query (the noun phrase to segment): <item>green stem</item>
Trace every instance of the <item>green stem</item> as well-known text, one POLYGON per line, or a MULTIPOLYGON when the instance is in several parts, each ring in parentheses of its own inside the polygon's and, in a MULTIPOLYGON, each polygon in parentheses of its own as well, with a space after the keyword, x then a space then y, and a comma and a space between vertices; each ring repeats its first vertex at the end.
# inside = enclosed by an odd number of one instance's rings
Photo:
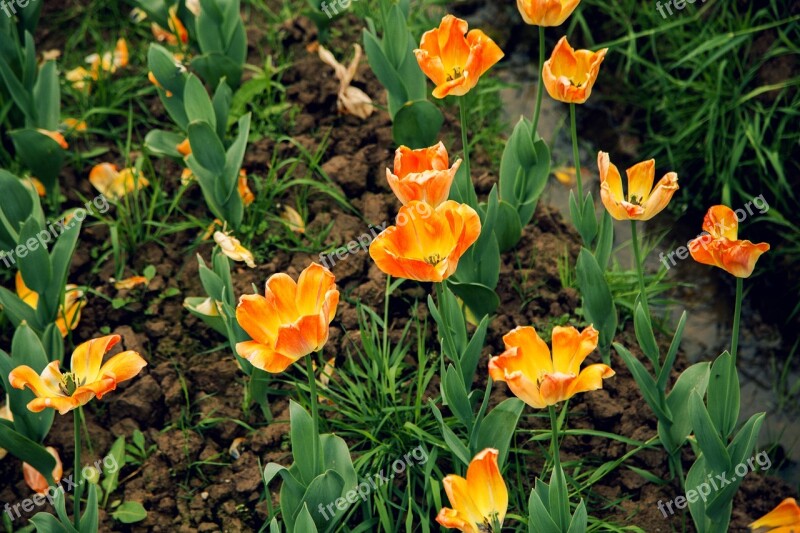
POLYGON ((644 275, 644 271, 637 233, 637 226, 635 220, 631 220, 632 243, 638 278, 640 291, 640 299, 644 310, 649 316, 649 310, 644 275))
POLYGON ((543 65, 545 61, 545 32, 544 27, 539 26, 539 76, 537 92, 537 99, 533 122, 533 134, 535 139, 537 131, 540 115, 543 96, 543 65))
POLYGON ((581 168, 578 144, 575 103, 570 103, 570 113, 571 131, 573 150, 573 155, 575 167, 578 192, 578 199, 579 205, 583 205, 584 196, 583 195, 583 187, 581 173, 581 168))
POLYGON ((735 363, 737 356, 740 325, 741 311, 743 295, 743 278, 737 277, 735 308, 731 344, 731 354, 735 363))
POLYGON ((470 160, 470 152, 468 138, 467 116, 466 95, 459 98, 460 116, 463 153, 463 163, 466 177, 462 182, 464 189, 460 191, 462 200, 473 208, 477 208, 477 197, 472 182, 470 160))
POLYGON ((311 405, 313 444, 312 447, 312 459, 315 471, 319 472, 321 469, 319 439, 319 424, 318 399, 315 374, 314 369, 312 354, 305 355, 306 368, 309 382, 311 405))
POLYGON ((82 407, 78 407, 73 411, 74 423, 74 444, 75 442, 74 456, 73 477, 76 484, 74 498, 74 527, 80 531, 80 522, 81 500, 83 489, 83 484, 81 462, 81 429, 82 407))
MULTIPOLYGON (((548 407, 551 425, 551 434, 552 438, 551 443, 554 465, 553 470, 555 474, 553 477, 553 483, 558 483, 560 486, 562 468, 560 460, 560 456, 558 430, 558 418, 555 407, 552 405, 548 407)), ((551 515, 554 511, 558 526, 566 525, 566 517, 562 516, 562 509, 561 505, 565 502, 559 502, 555 510, 552 509, 553 502, 551 500, 551 515)), ((561 494, 562 488, 557 485, 556 493, 561 494)))

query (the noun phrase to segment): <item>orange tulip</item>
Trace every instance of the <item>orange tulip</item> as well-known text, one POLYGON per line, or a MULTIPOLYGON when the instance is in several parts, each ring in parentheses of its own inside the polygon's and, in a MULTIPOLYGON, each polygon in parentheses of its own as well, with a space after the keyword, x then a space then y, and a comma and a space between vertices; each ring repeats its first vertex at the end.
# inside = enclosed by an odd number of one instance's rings
POLYGON ((590 97, 593 86, 597 78, 600 66, 603 61, 608 49, 603 49, 598 52, 594 52, 587 50, 574 50, 567 41, 566 37, 562 37, 557 44, 550 59, 545 62, 543 67, 542 78, 545 87, 552 98, 567 103, 582 104, 590 97))
POLYGON ((256 264, 252 252, 245 248, 238 239, 222 231, 214 231, 213 236, 215 241, 219 246, 224 255, 237 262, 244 262, 250 268, 255 268, 256 264))
POLYGON ((517 0, 517 6, 524 20, 527 24, 546 27, 559 26, 570 16, 580 3, 580 0, 517 0))
POLYGON ((242 169, 239 174, 238 187, 238 192, 242 200, 245 207, 251 205, 255 200, 255 196, 248 185, 246 170, 242 169))
POLYGON ((89 179, 93 186, 102 194, 112 201, 118 200, 130 193, 137 191, 148 186, 150 182, 145 178, 134 168, 126 168, 118 171, 116 165, 108 163, 102 163, 93 167, 90 173, 89 179))
POLYGON ((43 129, 37 129, 38 132, 45 136, 49 137, 57 143, 58 143, 61 148, 66 150, 69 146, 65 139, 61 133, 55 131, 51 131, 43 129))
POLYGON ((650 220, 667 206, 678 187, 678 178, 676 172, 670 172, 664 175, 653 189, 653 184, 655 176, 655 163, 653 159, 639 163, 626 170, 627 178, 628 192, 626 197, 623 191, 621 175, 617 167, 610 161, 609 154, 604 152, 598 152, 598 162, 601 184, 601 200, 611 216, 618 220, 650 220))
MULTIPOLYGON (((66 337, 69 331, 74 330, 79 324, 82 309, 86 304, 83 291, 80 290, 77 285, 71 284, 65 285, 65 298, 59 310, 56 321, 56 325, 60 332, 62 337, 66 337)), ((17 296, 27 305, 33 309, 37 309, 39 297, 38 293, 35 292, 26 286, 22 277, 21 272, 18 271, 15 279, 17 296)))
MULTIPOLYGON (((46 478, 36 469, 27 463, 23 463, 23 476, 26 483, 30 489, 39 494, 45 494, 50 487, 46 478)), ((63 474, 63 466, 58 453, 56 449, 52 447, 45 448, 54 458, 56 462, 52 472, 52 477, 56 485, 60 482, 63 474)))
POLYGON ((176 150, 183 156, 188 157, 192 152, 191 146, 188 137, 181 142, 181 143, 176 146, 176 150))
POLYGON ((26 405, 31 412, 39 412, 47 408, 57 409, 61 415, 85 404, 96 396, 99 400, 107 393, 116 389, 118 383, 129 380, 139 374, 147 363, 139 354, 133 351, 122 352, 112 357, 103 364, 103 356, 121 340, 120 335, 110 335, 85 342, 77 347, 71 357, 71 372, 62 373, 59 368, 59 361, 54 361, 47 365, 40 376, 33 369, 25 365, 15 368, 9 375, 10 386, 23 390, 26 386, 37 396, 26 405))
POLYGON ((419 48, 414 52, 422 72, 437 85, 432 94, 437 98, 443 98, 449 95, 461 96, 467 93, 477 85, 479 78, 504 56, 502 50, 481 30, 468 31, 468 23, 451 15, 445 15, 439 27, 424 33, 419 48))
POLYGON ((553 355, 533 327, 517 327, 503 337, 506 349, 501 355, 491 358, 489 365, 490 376, 496 381, 504 381, 516 396, 534 408, 544 408, 566 400, 579 393, 602 388, 602 380, 612 376, 616 373, 605 364, 592 364, 581 370, 580 366, 588 355, 597 348, 598 332, 591 325, 579 333, 574 327, 556 326, 552 333, 553 355))
POLYGON ((322 349, 328 340, 329 326, 335 315, 339 300, 339 292, 336 288, 334 274, 317 263, 313 263, 300 274, 297 282, 287 275, 282 273, 272 275, 266 282, 265 295, 245 295, 241 297, 236 310, 236 316, 240 326, 248 333, 253 340, 237 343, 236 352, 256 367, 271 373, 279 373, 304 356, 322 349))
POLYGON ((396 225, 386 229, 374 239, 370 246, 369 252, 379 269, 392 276, 430 282, 441 282, 456 271, 459 259, 478 238, 481 230, 480 218, 474 209, 467 205, 448 200, 434 208, 428 204, 418 201, 412 201, 401 208, 398 215, 396 225))
POLYGON ((728 206, 718 205, 710 208, 704 218, 703 230, 708 233, 689 242, 689 250, 694 260, 700 263, 718 267, 739 278, 746 278, 751 275, 759 257, 770 249, 770 245, 766 243, 753 244, 750 240, 737 240, 738 230, 738 222, 736 214, 728 206))
POLYGON ((143 276, 134 276, 114 282, 115 289, 120 290, 131 290, 140 285, 149 285, 149 279, 143 276))
POLYGON ((787 498, 781 502, 778 506, 766 515, 748 526, 750 529, 773 533, 796 533, 800 532, 800 508, 794 498, 787 498))
POLYGON ((391 188, 400 201, 405 204, 415 200, 423 201, 435 207, 447 200, 452 183, 461 164, 461 159, 457 160, 454 165, 450 168, 448 153, 442 142, 426 149, 412 150, 404 145, 398 148, 395 155, 394 164, 394 172, 387 169, 387 180, 391 188))
POLYGON ((466 479, 456 475, 449 475, 444 478, 443 484, 452 508, 442 508, 436 519, 439 524, 448 528, 454 528, 466 533, 477 533, 501 530, 494 528, 502 526, 508 506, 508 491, 499 469, 497 461, 499 453, 496 449, 487 448, 477 454, 470 463, 467 470, 466 479))

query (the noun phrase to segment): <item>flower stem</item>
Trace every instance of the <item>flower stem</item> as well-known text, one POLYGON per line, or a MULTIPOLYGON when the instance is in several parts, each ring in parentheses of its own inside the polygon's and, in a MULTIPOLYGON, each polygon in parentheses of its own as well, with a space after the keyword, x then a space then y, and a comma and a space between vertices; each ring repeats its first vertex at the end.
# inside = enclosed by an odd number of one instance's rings
POLYGON ((83 489, 83 480, 81 476, 81 430, 82 406, 73 410, 74 426, 74 457, 73 476, 76 482, 73 507, 74 507, 74 527, 80 531, 81 500, 83 489))
MULTIPOLYGON (((558 431, 558 418, 555 407, 552 405, 548 407, 551 425, 552 447, 552 453, 554 464, 553 470, 554 474, 552 483, 557 485, 555 488, 557 494, 561 494, 564 488, 560 486, 561 482, 562 470, 560 459, 560 455, 558 431)), ((566 502, 558 501, 556 509, 552 509, 554 503, 551 499, 551 514, 556 520, 556 522, 559 527, 565 526, 567 522, 567 517, 563 515, 563 506, 566 502)))
POLYGON ((544 27, 539 26, 539 76, 537 92, 537 99, 533 122, 533 134, 535 139, 537 131, 540 115, 543 96, 543 65, 545 61, 545 32, 544 27))
POLYGON ((583 187, 581 173, 581 168, 578 143, 576 120, 576 112, 575 103, 570 103, 570 113, 571 131, 573 150, 573 155, 575 167, 578 192, 578 201, 580 206, 582 206, 584 198, 583 193, 583 187))
POLYGON ((734 362, 735 363, 737 356, 740 325, 741 311, 743 295, 743 278, 737 277, 735 308, 731 344, 731 350, 730 352, 734 362))
POLYGON ((474 208, 477 208, 477 197, 471 182, 470 152, 468 138, 467 116, 466 95, 459 98, 460 116, 463 151, 463 163, 466 177, 462 182, 464 189, 459 191, 461 194, 461 200, 474 208))
POLYGON ((313 359, 311 354, 305 355, 306 364, 306 368, 309 382, 313 437, 312 454, 312 459, 315 471, 319 472, 321 470, 319 436, 319 422, 318 399, 315 374, 313 364, 313 359))
POLYGON ((649 310, 645 283, 643 266, 637 233, 637 226, 635 220, 631 220, 632 243, 638 278, 640 291, 640 299, 644 310, 649 316, 649 310))

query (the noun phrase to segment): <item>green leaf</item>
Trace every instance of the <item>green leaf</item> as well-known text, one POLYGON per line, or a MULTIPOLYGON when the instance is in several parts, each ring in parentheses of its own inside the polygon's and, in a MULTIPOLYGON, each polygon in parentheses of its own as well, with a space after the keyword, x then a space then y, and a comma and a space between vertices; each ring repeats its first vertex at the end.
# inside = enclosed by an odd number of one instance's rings
MULTIPOLYGON (((528 533, 562 533, 560 529, 553 520, 550 514, 550 508, 541 498, 539 494, 536 490, 532 489, 528 501, 528 533)), ((544 484, 537 479, 537 487, 544 484)))
POLYGON ((686 310, 682 314, 672 340, 666 357, 658 378, 658 386, 660 390, 665 390, 668 379, 672 370, 677 353, 682 337, 684 328, 686 323, 687 315, 686 310))
POLYGON ((738 374, 733 357, 726 351, 716 359, 711 368, 711 375, 708 385, 707 396, 708 412, 716 428, 720 431, 720 437, 726 441, 733 431, 738 420, 740 408, 740 390, 738 374))
MULTIPOLYGON (((331 521, 326 519, 320 512, 319 508, 334 502, 345 493, 349 490, 354 490, 354 487, 349 488, 345 488, 343 479, 339 473, 333 470, 327 470, 321 475, 316 477, 309 485, 303 497, 303 505, 311 509, 311 516, 318 529, 325 531, 330 529, 331 521)), ((295 524, 295 531, 299 532, 308 530, 302 528, 300 516, 298 514, 298 520, 295 524)))
POLYGON ((177 150, 177 146, 186 138, 179 134, 162 130, 152 130, 145 136, 145 146, 148 151, 156 155, 171 157, 177 159, 182 159, 183 155, 177 150))
POLYGON ((660 353, 655 339, 649 314, 645 310, 641 302, 637 302, 634 313, 634 317, 635 333, 640 347, 653 366, 657 373, 660 368, 660 353))
POLYGON ((34 526, 37 532, 44 533, 78 533, 70 523, 64 524, 51 514, 44 512, 39 512, 29 519, 34 526))
POLYGON ((479 283, 459 282, 451 279, 448 283, 449 288, 462 300, 476 318, 481 318, 493 314, 500 305, 500 301, 499 297, 494 290, 487 286, 479 283))
POLYGON ((435 417, 439 424, 443 438, 449 449, 465 466, 469 465, 472 459, 472 456, 469 450, 453 431, 445 422, 439 410, 431 400, 430 405, 433 411, 435 417))
POLYGON ((98 524, 99 520, 98 511, 97 486, 92 483, 88 483, 88 493, 86 506, 80 520, 80 527, 81 533, 93 533, 98 531, 98 524))
POLYGON ((614 232, 614 225, 613 220, 608 211, 604 210, 600 224, 597 243, 595 248, 594 255, 599 265, 603 270, 607 269, 613 248, 614 232))
POLYGON ((715 426, 702 399, 696 390, 690 394, 690 415, 694 432, 701 450, 710 468, 716 472, 729 472, 731 468, 731 464, 730 457, 724 444, 719 435, 719 431, 715 426))
POLYGON ((313 457, 313 448, 315 439, 319 439, 319 435, 314 435, 312 418, 302 406, 292 400, 290 403, 290 428, 292 451, 294 462, 298 469, 299 481, 307 486, 319 474, 321 469, 319 464, 314 464, 313 457))
POLYGON ((499 248, 501 252, 509 251, 514 248, 521 238, 522 232, 522 228, 520 218, 516 209, 510 204, 504 201, 500 201, 498 207, 499 208, 498 219, 494 231, 497 238, 499 248))
POLYGON ((57 179, 65 157, 65 152, 57 142, 48 136, 41 133, 34 129, 19 129, 8 133, 16 149, 16 154, 23 163, 45 186, 48 191, 57 186, 57 179))
MULTIPOLYGON (((670 454, 676 453, 683 445, 692 430, 691 418, 689 412, 689 402, 692 392, 697 392, 701 397, 705 394, 710 373, 710 363, 703 362, 694 364, 681 373, 671 391, 666 398, 666 404, 672 416, 672 422, 659 420, 658 431, 662 444, 670 454)), ((664 389, 659 387, 660 391, 664 389)))
POLYGON ((117 466, 113 472, 106 471, 101 483, 104 494, 104 502, 107 502, 109 495, 115 491, 118 486, 119 474, 121 469, 125 462, 125 436, 119 436, 111 447, 107 456, 112 457, 117 466))
POLYGON ((33 97, 35 105, 36 115, 36 126, 51 131, 56 131, 60 123, 60 89, 56 62, 51 60, 43 63, 39 70, 39 73, 33 89, 33 97))
POLYGON ((603 272, 594 256, 585 248, 581 248, 576 267, 577 279, 583 299, 583 307, 586 318, 591 323, 599 330, 601 347, 610 346, 616 333, 618 317, 614 300, 603 272))
POLYGON ((52 472, 56 464, 55 460, 51 454, 40 444, 28 438, 15 430, 13 424, 5 420, 0 420, 0 447, 8 451, 11 455, 32 466, 47 478, 49 483, 53 484, 52 472))
POLYGON ((309 511, 308 505, 304 503, 294 523, 293 533, 317 533, 318 530, 314 521, 309 511))
POLYGON ((147 518, 147 512, 141 503, 134 501, 125 501, 113 512, 111 513, 113 518, 121 523, 128 524, 139 522, 147 518))
POLYGON ((403 83, 402 79, 386 55, 381 45, 375 35, 364 28, 363 35, 363 41, 364 47, 370 67, 380 82, 387 90, 392 97, 402 102, 409 102, 409 96, 403 83))
POLYGON ((446 403, 450 408, 453 413, 462 423, 466 427, 468 432, 471 432, 473 424, 473 412, 462 377, 458 373, 452 364, 447 367, 442 384, 442 392, 446 403))
POLYGON ((574 513, 567 533, 585 533, 588 525, 588 516, 584 500, 582 498, 574 513))
POLYGON ((499 404, 482 420, 474 448, 478 451, 488 448, 494 448, 498 450, 499 454, 498 462, 501 467, 505 463, 510 447, 510 442, 516 428, 525 404, 517 398, 508 398, 499 404))
POLYGON ((522 227, 526 226, 533 216, 539 199, 544 190, 549 176, 550 162, 550 153, 546 143, 537 135, 534 140, 531 121, 521 117, 508 140, 501 159, 499 184, 500 190, 500 198, 512 206, 517 212, 522 227))
POLYGON ((25 256, 17 254, 19 269, 26 286, 38 294, 42 294, 51 289, 52 269, 50 259, 45 243, 49 243, 52 237, 48 230, 42 228, 36 218, 29 218, 22 228, 19 235, 21 245, 25 247, 25 256))
POLYGON ((409 101, 399 109, 393 119, 393 137, 396 144, 408 146, 413 149, 428 147, 436 143, 444 120, 442 113, 436 105, 426 100, 409 101))
POLYGON ((658 389, 655 382, 642 363, 631 354, 628 350, 618 343, 614 343, 614 347, 629 369, 641 391, 646 401, 658 418, 660 420, 668 422, 673 418, 669 408, 666 406, 663 392, 658 389))

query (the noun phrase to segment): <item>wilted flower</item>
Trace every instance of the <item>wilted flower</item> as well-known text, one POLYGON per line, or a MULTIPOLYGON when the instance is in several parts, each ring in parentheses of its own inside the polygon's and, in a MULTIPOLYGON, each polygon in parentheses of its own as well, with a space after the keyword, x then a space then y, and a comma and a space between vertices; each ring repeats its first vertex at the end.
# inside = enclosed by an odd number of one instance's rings
POLYGON ((362 50, 359 44, 354 44, 355 54, 349 65, 346 67, 337 61, 331 52, 317 42, 308 48, 312 52, 316 51, 322 61, 333 68, 336 76, 340 83, 337 104, 339 114, 350 114, 366 120, 374 111, 372 100, 364 91, 351 85, 362 56, 362 50))
POLYGON ((247 249, 243 247, 238 239, 228 234, 221 231, 215 231, 213 236, 215 241, 226 256, 235 261, 244 262, 251 268, 255 268, 256 266, 252 253, 247 249))
POLYGON ((197 179, 196 178, 192 171, 188 168, 183 168, 180 179, 182 185, 186 186, 194 180, 197 179))
POLYGON ((87 129, 87 123, 74 118, 63 118, 62 123, 63 129, 68 132, 85 132, 87 129))
POLYGON ((621 176, 616 166, 611 162, 608 154, 604 152, 598 152, 598 164, 601 184, 600 189, 602 202, 612 217, 618 220, 650 220, 667 206, 678 187, 678 175, 674 172, 670 172, 664 175, 653 189, 653 184, 655 176, 655 163, 653 159, 636 164, 627 170, 627 197, 624 193, 621 176))
POLYGON ((546 27, 559 26, 570 16, 580 3, 580 0, 517 0, 517 6, 525 22, 528 24, 546 27))
POLYGON ((134 288, 139 285, 147 285, 149 282, 148 278, 141 276, 134 276, 125 279, 113 282, 115 289, 120 290, 130 290, 134 288))
POLYGON ((481 30, 468 31, 468 22, 447 14, 442 20, 440 26, 425 33, 422 38, 419 49, 414 52, 421 69, 436 86, 433 92, 434 97, 443 98, 449 95, 464 95, 477 85, 479 78, 504 56, 502 50, 481 30))
POLYGON ((444 527, 457 529, 465 533, 499 532, 508 509, 508 491, 498 466, 499 451, 488 447, 476 455, 470 463, 467 470, 466 479, 456 475, 449 475, 444 478, 443 484, 452 508, 442 508, 435 520, 444 527))
POLYGON ((489 373, 493 380, 506 382, 513 393, 531 407, 542 408, 564 401, 579 393, 602 388, 602 380, 612 376, 616 373, 605 364, 592 364, 581 370, 580 366, 588 355, 597 348, 598 332, 591 325, 579 333, 574 327, 555 326, 552 333, 553 355, 533 327, 517 327, 503 337, 506 349, 501 355, 490 358, 489 373))
POLYGON ((149 181, 145 178, 134 168, 126 168, 118 171, 116 165, 108 163, 102 163, 93 167, 90 173, 89 179, 92 184, 99 192, 112 201, 116 201, 128 194, 143 189, 149 185, 149 181))
POLYGON ((550 59, 545 62, 542 71, 542 81, 550 96, 556 100, 567 103, 583 104, 590 96, 600 68, 608 49, 603 49, 598 52, 594 52, 587 50, 574 50, 567 41, 566 37, 562 37, 557 44, 550 59))
POLYGON ((773 510, 758 520, 750 524, 748 527, 753 530, 775 533, 795 533, 800 532, 800 508, 794 498, 786 498, 773 510))
POLYGON ((251 205, 255 200, 255 196, 248 186, 247 173, 244 169, 241 169, 239 175, 238 184, 237 189, 245 207, 251 205))
MULTIPOLYGON (((46 478, 36 469, 27 463, 23 463, 23 476, 26 483, 30 489, 39 494, 45 494, 48 490, 50 486, 46 478)), ((60 482, 63 474, 63 466, 59 455, 56 449, 48 446, 46 449, 55 460, 56 462, 52 472, 52 477, 56 485, 60 482)))
POLYGON ((191 146, 188 137, 181 142, 181 143, 176 146, 176 150, 184 157, 188 157, 192 152, 191 146))
POLYGON ((738 240, 738 220, 735 212, 726 206, 718 205, 710 208, 704 218, 703 230, 708 233, 693 240, 689 243, 689 250, 694 260, 700 263, 718 267, 739 278, 746 278, 751 275, 759 257, 770 249, 770 245, 766 243, 755 244, 748 240, 738 240))
MULTIPOLYGON (((65 285, 65 298, 63 303, 58 312, 58 316, 56 320, 56 325, 63 337, 67 336, 68 332, 75 329, 79 323, 82 309, 86 304, 83 291, 80 290, 77 285, 71 284, 65 285)), ((15 278, 17 295, 25 304, 34 309, 37 309, 39 299, 39 295, 25 285, 21 272, 18 271, 15 278)))
POLYGON ((75 90, 88 94, 91 89, 91 81, 94 79, 92 75, 86 68, 80 66, 66 72, 65 77, 70 83, 75 90))
POLYGON ((443 142, 428 148, 413 150, 403 145, 396 150, 394 162, 394 171, 386 170, 388 184, 400 201, 405 204, 415 200, 423 201, 435 207, 446 201, 449 195, 451 186, 461 163, 460 158, 450 167, 448 154, 443 142))
POLYGON ((339 292, 336 288, 334 274, 317 263, 313 263, 300 274, 297 282, 284 273, 273 274, 266 282, 265 295, 242 295, 236 310, 236 317, 240 325, 254 340, 238 343, 236 347, 237 353, 256 367, 271 373, 279 373, 304 356, 322 349, 328 340, 329 326, 335 316, 339 299, 339 292))
POLYGON ((459 259, 479 237, 481 229, 480 218, 475 210, 467 205, 448 200, 435 208, 423 202, 413 201, 402 207, 398 214, 396 225, 386 229, 372 241, 369 250, 371 256, 380 270, 387 274, 397 277, 429 282, 440 282, 452 275, 456 271, 459 259))
POLYGON ((139 354, 133 351, 128 351, 117 354, 103 364, 103 356, 121 340, 120 335, 110 335, 85 342, 78 346, 72 354, 70 372, 62 373, 59 368, 59 361, 54 361, 47 365, 40 376, 33 369, 25 365, 15 368, 9 375, 10 386, 23 390, 26 386, 37 396, 27 404, 28 409, 34 412, 39 412, 47 408, 58 410, 61 415, 85 404, 96 396, 99 400, 107 393, 116 389, 118 383, 129 380, 139 374, 147 363, 139 354))

